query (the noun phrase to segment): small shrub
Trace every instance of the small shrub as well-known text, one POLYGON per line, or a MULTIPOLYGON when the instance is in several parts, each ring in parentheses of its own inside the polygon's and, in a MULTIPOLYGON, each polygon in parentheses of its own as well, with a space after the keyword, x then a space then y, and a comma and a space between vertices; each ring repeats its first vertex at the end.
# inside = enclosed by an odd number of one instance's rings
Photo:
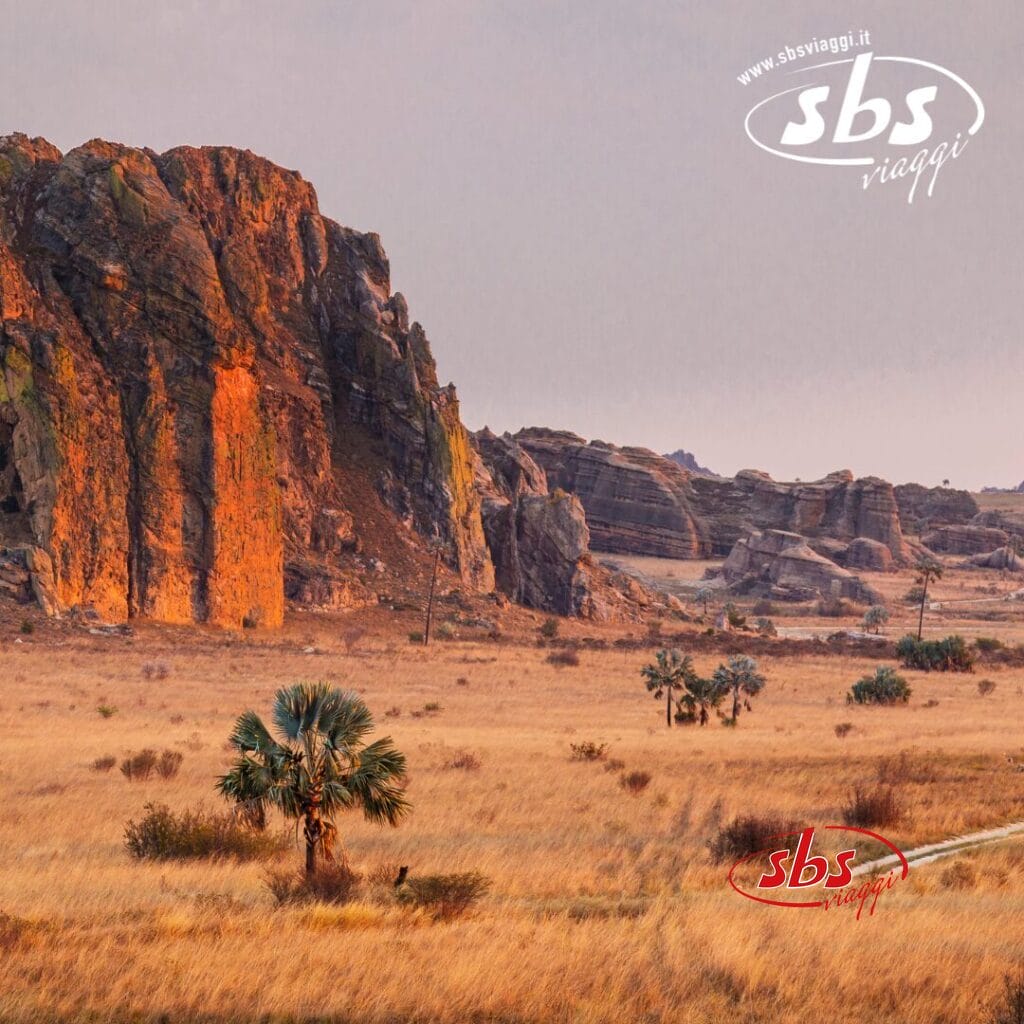
POLYGON ((563 649, 561 650, 553 651, 545 658, 546 662, 558 668, 567 667, 577 667, 580 663, 580 658, 576 651, 572 649, 563 649))
POLYGON ((896 652, 904 667, 926 671, 942 671, 965 672, 973 671, 974 655, 963 638, 957 635, 952 635, 940 640, 918 640, 912 635, 908 634, 898 642, 896 652))
POLYGON ((33 634, 35 629, 34 625, 31 621, 26 619, 21 622, 20 627, 20 634, 27 635, 33 634))
POLYGON ((711 856, 717 862, 728 860, 737 860, 743 857, 766 849, 777 837, 799 831, 801 827, 799 823, 774 815, 757 816, 748 815, 739 817, 721 827, 709 845, 711 856))
POLYGON ((450 640, 456 638, 456 632, 454 626, 448 622, 441 622, 436 628, 435 635, 438 639, 445 640, 450 640))
POLYGON ((450 757, 443 762, 442 768, 448 770, 467 770, 472 771, 479 770, 482 766, 482 762, 479 756, 475 753, 467 749, 460 749, 453 752, 450 757))
POLYGON ((444 874, 408 878, 398 890, 398 899, 401 904, 428 911, 437 920, 448 920, 463 914, 479 901, 490 889, 490 879, 478 872, 444 874))
POLYGON ((942 871, 940 875, 940 883, 943 887, 960 890, 966 890, 975 888, 977 881, 977 873, 973 864, 964 860, 956 860, 942 871))
POLYGON ((978 681, 977 688, 979 696, 984 697, 991 695, 996 689, 996 683, 988 678, 978 681))
POLYGON ((243 628, 249 630, 259 628, 261 621, 261 616, 258 610, 254 609, 250 609, 250 611, 242 617, 241 624, 243 628))
POLYGON ((758 634, 762 636, 777 636, 778 631, 771 619, 766 617, 758 617, 755 623, 755 627, 758 634))
POLYGON ((869 828, 891 826, 897 823, 902 818, 902 808, 895 789, 891 787, 878 786, 871 790, 861 787, 855 787, 850 797, 849 803, 842 808, 843 819, 846 824, 857 827, 869 828))
POLYGON ((279 906, 290 904, 314 903, 343 904, 350 902, 356 894, 361 880, 359 875, 351 869, 346 861, 323 862, 311 876, 300 870, 270 870, 264 874, 264 883, 279 906))
POLYGON ((466 676, 461 676, 456 679, 456 685, 461 687, 465 687, 469 685, 469 680, 466 676))
POLYGON ((752 613, 757 616, 771 616, 775 614, 775 608, 772 602, 767 599, 759 599, 752 607, 752 613))
POLYGON ((146 680, 156 679, 161 680, 166 679, 169 674, 168 666, 162 662, 153 663, 148 661, 142 665, 141 671, 146 680))
POLYGON ((834 728, 835 735, 839 738, 845 738, 854 728, 853 723, 849 722, 844 722, 836 725, 834 728))
POLYGON ((923 708, 930 709, 939 706, 939 701, 933 698, 925 702, 922 706, 923 708))
POLYGON ((740 614, 738 610, 732 602, 726 604, 724 609, 728 623, 734 629, 743 629, 746 625, 746 616, 740 614))
POLYGON ((890 666, 879 666, 873 676, 865 676, 852 686, 847 698, 847 703, 890 705, 900 702, 906 703, 912 692, 905 679, 897 674, 890 666))
POLYGON ((385 717, 391 718, 395 718, 400 717, 401 713, 401 708, 397 706, 393 706, 384 712, 385 717))
POLYGON ((183 761, 183 754, 178 751, 165 749, 160 756, 156 764, 156 769, 160 777, 166 780, 175 777, 180 769, 183 761))
POLYGON ((100 704, 96 709, 98 714, 104 719, 108 719, 114 716, 118 710, 116 706, 105 704, 100 704))
POLYGON ((282 834, 273 835, 253 828, 232 815, 212 813, 201 808, 185 810, 177 815, 164 804, 145 804, 145 814, 138 822, 130 820, 125 829, 125 844, 130 855, 138 859, 167 860, 228 857, 240 860, 251 860, 281 852, 289 842, 288 837, 282 834))
POLYGON ((647 620, 646 627, 648 637, 653 640, 658 640, 661 636, 663 625, 663 620, 659 618, 647 620))
POLYGON ((1024 1024, 1024 970, 1020 970, 1015 976, 1004 975, 1004 991, 1001 999, 998 1004, 994 1005, 984 1024, 1024 1024))
POLYGON ((539 628, 540 635, 546 639, 554 639, 559 634, 559 623, 557 619, 549 617, 544 620, 539 628))
POLYGON ((356 649, 361 641, 366 635, 366 630, 361 627, 353 626, 342 631, 341 636, 342 643, 347 653, 352 654, 356 649))
POLYGON ((634 770, 622 775, 619 780, 620 786, 633 796, 637 796, 645 790, 652 780, 652 776, 649 772, 642 770, 634 770))
POLYGON ((112 755, 107 755, 95 759, 92 764, 92 770, 100 772, 108 772, 116 765, 117 759, 112 755))
POLYGON ((977 637, 974 641, 975 648, 984 653, 991 653, 999 651, 1004 648, 1003 642, 997 638, 993 637, 977 637))
POLYGON ((428 702, 423 705, 423 710, 425 714, 435 714, 439 713, 443 710, 442 706, 439 702, 434 701, 428 702))
POLYGON ((925 594, 923 587, 919 586, 912 586, 903 597, 903 601, 908 604, 915 605, 919 605, 924 598, 925 594))
POLYGON ((583 741, 579 743, 570 743, 573 760, 585 761, 590 762, 603 760, 607 756, 608 745, 604 743, 596 743, 592 741, 583 741))
POLYGON ((412 631, 408 634, 408 638, 411 643, 417 643, 422 644, 424 640, 424 635, 422 631, 412 631))
POLYGON ((607 772, 611 773, 623 771, 625 767, 625 762, 616 758, 610 758, 605 761, 603 768, 607 772))
POLYGON ((816 614, 821 617, 832 618, 839 618, 851 616, 855 611, 853 604, 846 599, 833 597, 819 599, 815 607, 816 614))
POLYGON ((121 763, 120 770, 129 781, 145 781, 151 776, 158 763, 158 756, 154 750, 148 748, 136 753, 129 754, 121 763))
POLYGON ((873 632, 877 634, 880 628, 888 622, 890 617, 889 611, 883 605, 872 605, 865 613, 862 620, 862 625, 865 630, 873 632))

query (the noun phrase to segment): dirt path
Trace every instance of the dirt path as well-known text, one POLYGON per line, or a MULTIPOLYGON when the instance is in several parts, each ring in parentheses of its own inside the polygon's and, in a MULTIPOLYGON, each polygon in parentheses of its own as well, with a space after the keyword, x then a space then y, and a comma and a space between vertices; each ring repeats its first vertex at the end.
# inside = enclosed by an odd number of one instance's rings
MULTIPOLYGON (((925 845, 903 852, 911 867, 921 866, 939 859, 1002 840, 1024 833, 1024 822, 1016 822, 1007 825, 925 845)), ((879 871, 886 871, 899 864, 899 860, 894 854, 859 865, 852 870, 853 876, 879 871)))

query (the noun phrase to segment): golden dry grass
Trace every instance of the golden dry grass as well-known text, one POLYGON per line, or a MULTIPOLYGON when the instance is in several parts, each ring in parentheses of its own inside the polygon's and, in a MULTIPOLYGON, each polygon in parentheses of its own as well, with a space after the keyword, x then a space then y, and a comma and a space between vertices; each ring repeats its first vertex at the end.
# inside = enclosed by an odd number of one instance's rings
MULTIPOLYGON (((665 729, 662 709, 644 691, 638 674, 645 652, 581 650, 579 667, 556 668, 530 643, 451 642, 418 648, 399 638, 404 627, 378 628, 346 654, 338 620, 307 617, 280 636, 233 638, 144 627, 134 639, 46 631, 3 643, 0 727, 0 1021, 261 1020, 571 1022, 956 1022, 979 1021, 979 1004, 1024 954, 1024 841, 970 856, 973 874, 947 875, 951 861, 920 868, 870 917, 760 907, 734 894, 706 848, 719 823, 741 813, 773 811, 814 824, 836 823, 852 785, 895 777, 909 815, 887 834, 903 847, 1024 817, 1024 668, 985 668, 997 690, 980 700, 976 677, 909 674, 915 695, 908 707, 869 709, 846 706, 845 690, 876 662, 839 656, 761 659, 769 687, 737 729, 665 729), (493 880, 492 892, 470 917, 439 924, 368 896, 352 906, 277 909, 261 883, 263 864, 134 862, 124 853, 123 827, 149 801, 216 804, 212 783, 229 758, 224 743, 236 715, 248 706, 265 712, 278 685, 323 678, 358 690, 410 760, 413 816, 397 830, 380 830, 351 815, 338 824, 355 868, 402 862, 418 873, 480 870, 493 880), (148 747, 180 749, 186 758, 178 778, 140 783, 91 769, 93 759, 148 747), (585 739, 607 742, 611 756, 654 776, 645 793, 630 797, 602 765, 570 760, 569 743, 585 739), (479 771, 442 767, 458 748, 478 754, 479 771), (145 678, 143 665, 160 662, 168 676, 145 678), (844 740, 833 731, 843 721, 854 725, 844 740), (118 709, 106 720, 95 710, 101 703, 118 709)), ((707 671, 720 659, 701 655, 697 667, 707 671)))

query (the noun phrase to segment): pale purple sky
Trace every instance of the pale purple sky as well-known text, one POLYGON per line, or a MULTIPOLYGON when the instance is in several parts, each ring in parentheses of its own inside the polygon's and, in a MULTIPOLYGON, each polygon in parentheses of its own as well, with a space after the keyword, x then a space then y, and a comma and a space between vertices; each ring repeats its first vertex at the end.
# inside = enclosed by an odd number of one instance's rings
POLYGON ((248 0, 28 4, 3 0, 0 129, 45 136, 65 150, 96 136, 161 150, 184 143, 245 146, 301 173, 316 185, 323 213, 359 229, 379 231, 391 259, 394 284, 428 332, 442 377, 457 382, 466 423, 500 430, 542 424, 665 451, 684 446, 721 473, 757 466, 780 478, 820 476, 832 469, 972 487, 1017 484, 1024 476, 1021 207, 1023 6, 1016 0, 976 3, 725 0, 529 2, 264 2, 248 0), (906 205, 904 189, 861 193, 848 170, 801 165, 766 155, 744 137, 743 115, 767 91, 739 85, 736 74, 789 42, 869 28, 877 51, 935 61, 967 79, 986 101, 986 124, 959 160, 943 169, 934 198, 906 205))

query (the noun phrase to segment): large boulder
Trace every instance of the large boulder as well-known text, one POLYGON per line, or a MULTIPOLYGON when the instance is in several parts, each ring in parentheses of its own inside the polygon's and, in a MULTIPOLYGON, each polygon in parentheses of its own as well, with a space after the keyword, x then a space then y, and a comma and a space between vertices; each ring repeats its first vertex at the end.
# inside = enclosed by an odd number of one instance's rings
POLYGON ((894 561, 890 548, 881 542, 863 537, 859 537, 851 541, 843 555, 843 564, 848 568, 856 568, 879 572, 890 572, 894 566, 894 561))
POLYGON ((967 555, 985 553, 1006 545, 1009 538, 1006 532, 997 528, 970 525, 941 526, 923 536, 922 541, 928 548, 935 552, 959 555, 967 555))
POLYGON ((1002 547, 993 551, 975 555, 969 559, 968 564, 975 567, 995 569, 1017 573, 1024 572, 1024 560, 1012 547, 1002 547))
POLYGON ((723 564, 722 573, 726 581, 739 592, 759 594, 781 600, 806 600, 814 597, 839 598, 867 604, 881 603, 881 596, 859 578, 813 550, 802 535, 785 531, 770 530, 754 532, 738 541, 723 564))

